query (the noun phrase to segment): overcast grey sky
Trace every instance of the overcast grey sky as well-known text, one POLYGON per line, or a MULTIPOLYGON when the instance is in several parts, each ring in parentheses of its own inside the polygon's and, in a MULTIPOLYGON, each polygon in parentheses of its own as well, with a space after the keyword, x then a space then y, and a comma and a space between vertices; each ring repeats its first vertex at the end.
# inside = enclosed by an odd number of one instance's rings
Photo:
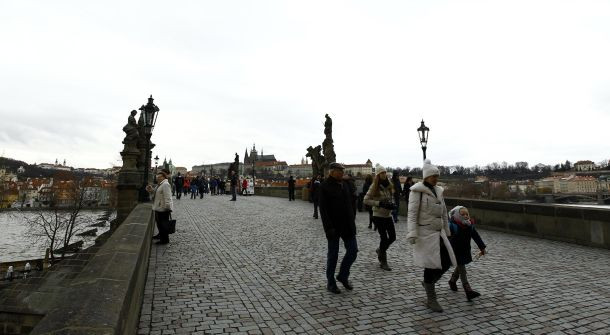
POLYGON ((131 110, 144 104, 151 93, 161 110, 153 137, 159 157, 170 157, 181 166, 232 160, 235 152, 241 156, 255 142, 258 149, 290 163, 299 163, 308 146, 322 143, 324 114, 331 114, 337 159, 346 163, 362 163, 369 159, 386 166, 421 166, 421 155, 416 130, 422 117, 431 129, 428 153, 434 164, 475 166, 497 161, 555 164, 562 161, 589 159, 596 162, 610 158, 608 131, 610 123, 610 1, 172 1, 4 1, 0 4, 0 154, 34 163, 66 159, 72 166, 105 168, 119 163, 123 127, 131 110))

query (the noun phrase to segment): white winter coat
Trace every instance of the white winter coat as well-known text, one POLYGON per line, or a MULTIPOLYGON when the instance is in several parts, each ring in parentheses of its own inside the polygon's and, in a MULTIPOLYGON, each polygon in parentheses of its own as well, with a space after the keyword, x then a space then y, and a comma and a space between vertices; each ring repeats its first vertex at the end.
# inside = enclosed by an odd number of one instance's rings
POLYGON ((427 187, 421 181, 410 188, 411 192, 409 197, 407 222, 408 230, 407 238, 416 237, 417 239, 414 245, 414 263, 419 266, 432 269, 441 269, 440 240, 442 240, 449 254, 453 267, 457 264, 452 247, 447 237, 451 235, 449 224, 447 211, 443 196, 443 188, 435 186, 436 195, 427 187))
POLYGON ((171 191, 171 187, 167 179, 164 179, 156 188, 153 192, 154 192, 152 209, 155 211, 162 212, 173 211, 173 204, 171 191))

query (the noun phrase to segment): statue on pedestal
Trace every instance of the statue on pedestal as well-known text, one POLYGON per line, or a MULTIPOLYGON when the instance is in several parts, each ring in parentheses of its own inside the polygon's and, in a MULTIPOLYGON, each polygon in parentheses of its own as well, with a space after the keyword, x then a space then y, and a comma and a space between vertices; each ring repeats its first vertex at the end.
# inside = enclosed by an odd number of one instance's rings
POLYGON ((235 158, 233 163, 231 163, 230 167, 229 165, 228 174, 229 179, 231 176, 231 171, 235 171, 236 175, 239 175, 239 156, 236 152, 235 154, 235 158))
POLYGON ((320 144, 314 148, 310 145, 307 149, 308 152, 306 156, 311 158, 312 169, 312 173, 314 177, 318 175, 324 175, 324 168, 326 161, 325 157, 321 153, 321 149, 322 151, 320 144))
POLYGON ((327 169, 327 165, 331 163, 336 162, 336 156, 334 150, 332 135, 332 120, 327 113, 325 116, 326 120, 324 126, 325 127, 324 132, 326 137, 322 144, 323 148, 323 152, 326 162, 324 169, 325 170, 327 169))
POLYGON ((123 127, 123 131, 127 134, 126 135, 122 143, 126 145, 131 144, 136 144, 139 137, 138 125, 136 121, 135 116, 138 112, 136 110, 132 110, 129 117, 128 118, 128 123, 123 127))

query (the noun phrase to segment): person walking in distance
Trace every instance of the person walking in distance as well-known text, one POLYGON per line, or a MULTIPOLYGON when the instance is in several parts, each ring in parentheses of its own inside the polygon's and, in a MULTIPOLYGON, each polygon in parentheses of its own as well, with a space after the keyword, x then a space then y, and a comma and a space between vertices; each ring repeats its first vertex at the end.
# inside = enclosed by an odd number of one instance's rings
POLYGON ((242 195, 246 195, 247 193, 248 185, 248 181, 245 177, 242 181, 242 195))
POLYGON ((314 177, 314 178, 311 182, 311 198, 314 205, 314 210, 313 217, 314 219, 318 219, 319 196, 320 187, 321 181, 320 183, 321 177, 320 175, 319 175, 314 177))
POLYGON ((184 196, 186 197, 190 191, 190 179, 188 176, 184 178, 184 182, 183 187, 184 196))
POLYGON ((424 280, 422 284, 425 289, 427 297, 426 306, 432 310, 438 312, 444 311, 436 300, 435 284, 450 267, 457 264, 454 253, 448 238, 451 234, 448 215, 443 196, 443 188, 436 185, 441 171, 427 159, 423 166, 423 181, 412 186, 408 205, 407 226, 408 230, 407 239, 413 246, 414 264, 424 268, 424 280))
POLYGON ((198 194, 197 194, 199 187, 198 188, 199 181, 199 177, 197 177, 191 181, 190 185, 191 195, 191 199, 196 199, 198 194))
POLYGON ((392 216, 394 220, 394 224, 398 222, 398 215, 400 204, 400 196, 402 192, 402 190, 398 172, 394 172, 392 173, 391 182, 392 184, 394 189, 393 198, 395 206, 395 209, 392 210, 392 216))
POLYGON ((326 270, 327 284, 327 290, 333 293, 337 294, 341 293, 335 281, 339 281, 348 290, 352 290, 353 286, 349 281, 350 268, 357 257, 358 250, 356 236, 356 228, 353 207, 353 199, 349 189, 349 185, 343 180, 344 169, 343 165, 336 163, 329 164, 329 177, 322 182, 320 186, 319 197, 320 213, 328 245, 326 270), (345 255, 341 263, 339 273, 335 280, 335 271, 338 259, 339 247, 339 242, 342 238, 346 251, 345 255))
POLYGON ((236 192, 238 181, 237 175, 236 174, 234 170, 231 170, 230 186, 232 197, 233 198, 229 201, 236 201, 236 192))
POLYGON ((180 199, 182 195, 182 191, 184 182, 184 178, 181 175, 179 171, 174 179, 174 182, 176 199, 180 199))
POLYGON ((376 175, 373 182, 364 198, 364 204, 372 206, 373 212, 373 219, 380 236, 380 240, 379 247, 376 251, 381 269, 388 271, 392 270, 387 264, 387 251, 389 247, 396 239, 395 228, 391 213, 395 206, 393 203, 394 189, 387 176, 387 170, 378 164, 375 170, 376 175))
POLYGON ((200 179, 200 182, 199 187, 200 185, 199 191, 200 199, 203 199, 204 195, 207 191, 207 181, 203 175, 200 179))
POLYGON ((168 181, 169 171, 165 169, 161 169, 156 175, 156 179, 158 184, 155 189, 151 185, 147 185, 146 190, 152 195, 153 203, 152 210, 154 211, 156 224, 157 225, 158 233, 153 239, 159 238, 160 241, 156 242, 158 244, 165 244, 169 243, 169 233, 167 229, 169 224, 170 214, 173 210, 173 203, 171 193, 171 187, 168 181))
MULTIPOLYGON (((363 185, 363 197, 366 195, 372 184, 373 180, 373 176, 370 174, 368 174, 365 179, 365 181, 363 185)), ((364 204, 365 210, 368 212, 369 216, 369 223, 368 228, 371 229, 374 224, 373 219, 373 211, 372 206, 371 206, 364 204)), ((376 225, 374 230, 378 230, 377 229, 376 225)))
POLYGON ((414 184, 412 176, 408 176, 403 187, 403 189, 402 193, 404 197, 407 204, 409 203, 409 196, 411 191, 410 189, 414 184))
POLYGON ((210 179, 210 183, 211 195, 216 195, 217 193, 217 181, 215 177, 211 177, 210 179))
POLYGON ((295 199, 295 187, 296 181, 293 176, 290 176, 288 182, 289 201, 294 201, 295 199))

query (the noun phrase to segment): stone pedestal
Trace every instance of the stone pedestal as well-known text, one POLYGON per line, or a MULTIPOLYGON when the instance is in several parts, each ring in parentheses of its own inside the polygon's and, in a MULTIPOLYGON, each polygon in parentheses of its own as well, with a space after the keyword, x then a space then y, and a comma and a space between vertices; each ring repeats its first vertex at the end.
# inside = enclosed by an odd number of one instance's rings
POLYGON ((117 187, 118 191, 117 206, 117 218, 114 225, 110 228, 113 230, 117 228, 125 219, 138 203, 138 192, 142 182, 141 172, 138 171, 136 167, 138 158, 140 151, 133 145, 126 144, 124 149, 121 153, 123 161, 123 165, 119 173, 117 187))

